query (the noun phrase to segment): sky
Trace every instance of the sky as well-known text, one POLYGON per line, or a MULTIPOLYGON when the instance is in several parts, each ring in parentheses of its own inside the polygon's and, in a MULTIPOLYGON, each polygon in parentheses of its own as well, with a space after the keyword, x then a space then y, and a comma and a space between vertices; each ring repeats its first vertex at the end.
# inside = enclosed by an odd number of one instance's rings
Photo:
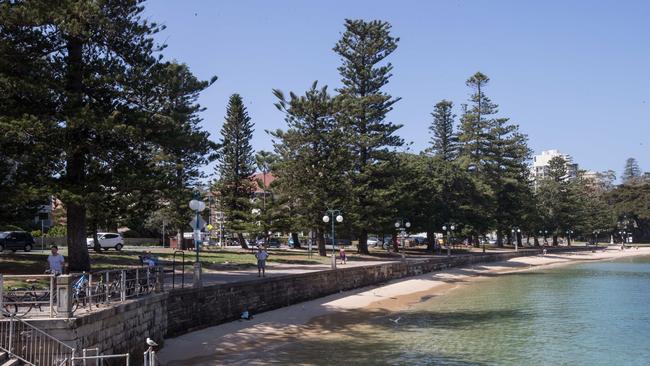
POLYGON ((464 83, 467 78, 479 70, 491 78, 486 94, 499 106, 499 117, 509 117, 529 138, 529 145, 535 154, 548 149, 557 149, 572 156, 582 169, 599 170, 613 169, 620 175, 627 157, 636 157, 643 171, 650 171, 650 14, 650 1, 463 1, 459 0, 419 1, 328 1, 250 0, 226 1, 192 0, 176 1, 150 0, 145 3, 145 17, 168 27, 155 38, 168 46, 163 52, 166 59, 186 63, 200 79, 218 76, 218 81, 201 94, 200 103, 207 108, 202 114, 204 128, 218 141, 229 95, 241 94, 255 127, 253 146, 255 150, 272 150, 272 144, 265 130, 285 129, 284 116, 274 107, 273 88, 302 94, 315 79, 332 91, 341 85, 337 69, 341 62, 332 49, 344 30, 343 23, 345 18, 388 21, 392 26, 392 34, 400 39, 397 50, 387 59, 394 65, 393 76, 385 91, 401 99, 388 116, 388 120, 404 125, 397 133, 411 144, 410 151, 418 152, 428 147, 432 107, 443 98, 454 101, 456 114, 460 115, 460 105, 468 99, 470 91, 464 83))

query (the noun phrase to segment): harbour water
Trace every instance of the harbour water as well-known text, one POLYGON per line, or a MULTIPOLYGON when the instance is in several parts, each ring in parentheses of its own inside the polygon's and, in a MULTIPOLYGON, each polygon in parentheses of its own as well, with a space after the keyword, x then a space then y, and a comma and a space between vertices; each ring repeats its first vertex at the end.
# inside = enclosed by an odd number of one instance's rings
POLYGON ((650 348, 647 341, 650 336, 650 257, 631 257, 615 261, 598 261, 496 276, 485 280, 473 281, 443 295, 429 298, 399 313, 364 313, 339 315, 341 322, 331 321, 328 330, 320 335, 305 337, 269 350, 265 359, 284 364, 331 365, 569 365, 650 365, 650 348))

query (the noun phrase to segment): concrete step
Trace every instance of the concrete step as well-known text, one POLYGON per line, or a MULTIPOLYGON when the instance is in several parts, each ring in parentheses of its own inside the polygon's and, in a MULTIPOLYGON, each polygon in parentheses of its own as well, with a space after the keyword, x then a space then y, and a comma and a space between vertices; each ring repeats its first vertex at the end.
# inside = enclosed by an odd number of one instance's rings
POLYGON ((3 363, 1 366, 17 366, 21 365, 21 363, 18 359, 12 358, 3 363))
POLYGON ((3 351, 0 351, 0 362, 4 362, 7 358, 7 353, 3 351))

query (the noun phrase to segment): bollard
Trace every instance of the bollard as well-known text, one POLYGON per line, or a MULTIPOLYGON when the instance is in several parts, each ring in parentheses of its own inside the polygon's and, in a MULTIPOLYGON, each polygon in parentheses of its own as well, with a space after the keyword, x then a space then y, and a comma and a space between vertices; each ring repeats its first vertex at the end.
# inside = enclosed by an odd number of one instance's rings
POLYGON ((202 287, 202 276, 201 263, 199 262, 195 262, 193 267, 194 271, 193 278, 193 285, 195 288, 202 287))
POLYGON ((72 277, 69 275, 61 275, 57 277, 57 282, 56 286, 57 296, 56 298, 57 302, 57 317, 68 318, 72 316, 72 277))

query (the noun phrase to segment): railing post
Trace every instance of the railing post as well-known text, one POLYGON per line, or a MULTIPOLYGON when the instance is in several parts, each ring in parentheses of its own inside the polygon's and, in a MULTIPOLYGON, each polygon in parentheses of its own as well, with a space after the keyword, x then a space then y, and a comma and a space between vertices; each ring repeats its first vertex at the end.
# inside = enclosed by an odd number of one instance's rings
POLYGON ((69 275, 61 275, 57 277, 56 291, 57 297, 57 316, 59 317, 68 318, 72 316, 72 293, 71 289, 72 281, 72 277, 69 275))
POLYGON ((50 318, 54 317, 54 304, 55 290, 56 292, 55 286, 56 276, 53 274, 51 274, 50 281, 49 303, 49 306, 50 318))
POLYGON ((122 270, 121 272, 120 289, 121 298, 121 302, 124 302, 126 299, 126 270, 122 270))
POLYGON ((13 350, 12 345, 13 347, 14 331, 14 324, 15 318, 14 320, 15 315, 12 314, 10 317, 9 330, 8 349, 9 356, 13 356, 13 350))
POLYGON ((139 272, 139 268, 137 268, 135 269, 136 273, 134 287, 134 296, 138 296, 139 294, 140 287, 139 272))
MULTIPOLYGON (((92 280, 93 276, 91 272, 88 276, 88 284, 86 287, 86 298, 88 301, 88 306, 89 310, 92 310, 92 299, 93 295, 92 290, 92 280)), ((97 294, 95 293, 94 295, 96 296, 97 294)))
POLYGON ((110 278, 110 274, 109 276, 110 271, 106 271, 105 280, 105 294, 106 298, 105 301, 106 303, 110 303, 110 284, 109 280, 110 278))
POLYGON ((155 279, 155 292, 164 292, 164 272, 161 266, 156 266, 155 279))
POLYGON ((0 274, 0 310, 1 312, 3 308, 4 292, 4 283, 3 276, 4 275, 0 274))

